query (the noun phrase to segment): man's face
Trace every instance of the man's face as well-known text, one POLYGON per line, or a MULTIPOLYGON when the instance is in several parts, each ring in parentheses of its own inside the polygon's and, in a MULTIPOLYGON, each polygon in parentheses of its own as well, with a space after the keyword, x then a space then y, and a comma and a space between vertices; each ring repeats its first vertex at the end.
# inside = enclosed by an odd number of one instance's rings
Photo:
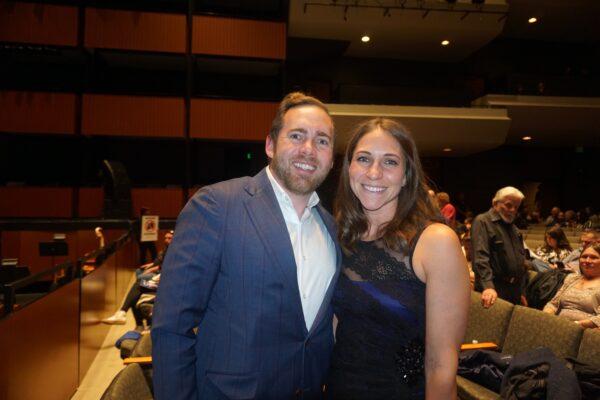
POLYGON ((512 223, 514 220, 521 202, 519 198, 512 196, 507 196, 497 202, 493 207, 500 215, 503 220, 508 223, 512 223))
POLYGON ((332 120, 325 111, 318 107, 309 105, 292 108, 284 115, 282 128, 275 142, 268 135, 265 148, 266 154, 272 159, 271 171, 280 184, 290 193, 303 196, 312 193, 325 179, 333 164, 333 127, 332 120))
POLYGON ((588 247, 596 242, 596 238, 594 234, 588 233, 583 233, 580 238, 580 242, 583 249, 587 249, 588 247))
POLYGON ((166 233, 164 237, 164 242, 166 245, 170 245, 172 241, 173 237, 173 234, 169 232, 170 233, 166 233))

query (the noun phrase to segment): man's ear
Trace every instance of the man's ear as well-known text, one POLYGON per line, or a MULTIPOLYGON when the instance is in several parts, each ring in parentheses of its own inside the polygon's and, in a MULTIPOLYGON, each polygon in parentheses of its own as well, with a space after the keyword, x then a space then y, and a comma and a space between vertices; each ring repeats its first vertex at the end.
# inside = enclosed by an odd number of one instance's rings
POLYGON ((267 135, 265 143, 265 151, 267 156, 271 159, 273 158, 275 149, 275 144, 270 135, 267 135))

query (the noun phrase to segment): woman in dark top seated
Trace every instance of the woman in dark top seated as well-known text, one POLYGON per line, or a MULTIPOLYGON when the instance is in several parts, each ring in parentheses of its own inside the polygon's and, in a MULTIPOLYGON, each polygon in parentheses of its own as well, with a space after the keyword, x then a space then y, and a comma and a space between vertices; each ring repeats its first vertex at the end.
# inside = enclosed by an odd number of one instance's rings
POLYGON ((392 120, 377 118, 360 124, 347 147, 335 209, 340 241, 344 249, 343 270, 334 297, 334 309, 338 322, 328 392, 332 399, 452 399, 456 397, 456 374, 459 348, 465 332, 469 303, 469 281, 466 263, 457 237, 453 230, 439 222, 439 214, 429 198, 415 144, 405 128, 392 120))

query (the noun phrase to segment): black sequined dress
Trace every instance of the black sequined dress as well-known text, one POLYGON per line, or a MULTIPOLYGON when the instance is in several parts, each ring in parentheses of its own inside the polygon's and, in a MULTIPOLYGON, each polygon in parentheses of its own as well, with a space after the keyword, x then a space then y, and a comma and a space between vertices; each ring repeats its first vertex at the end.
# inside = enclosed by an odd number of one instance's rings
POLYGON ((346 400, 359 399, 364 400, 423 399, 425 395, 424 362, 425 316, 425 285, 415 274, 411 265, 412 247, 407 254, 397 253, 385 248, 382 241, 360 242, 352 255, 344 256, 343 267, 333 300, 334 308, 338 323, 328 386, 328 398, 346 400))

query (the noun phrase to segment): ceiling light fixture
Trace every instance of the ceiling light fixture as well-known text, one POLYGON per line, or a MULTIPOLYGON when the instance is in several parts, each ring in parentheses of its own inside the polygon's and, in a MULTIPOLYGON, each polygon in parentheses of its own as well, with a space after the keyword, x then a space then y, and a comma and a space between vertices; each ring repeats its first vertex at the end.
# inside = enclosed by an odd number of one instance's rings
POLYGON ((367 35, 365 35, 361 37, 361 41, 364 43, 366 43, 370 42, 370 37, 367 35))
POLYGON ((450 43, 450 41, 448 40, 443 40, 441 43, 442 46, 448 46, 450 43))
POLYGON ((451 152, 452 150, 452 148, 445 148, 444 147, 443 152, 451 152))
POLYGON ((522 137, 523 142, 524 141, 528 141, 532 140, 532 137, 530 136, 526 136, 522 137))
POLYGON ((536 17, 532 17, 528 19, 528 23, 531 24, 533 24, 537 22, 537 18, 536 17))

